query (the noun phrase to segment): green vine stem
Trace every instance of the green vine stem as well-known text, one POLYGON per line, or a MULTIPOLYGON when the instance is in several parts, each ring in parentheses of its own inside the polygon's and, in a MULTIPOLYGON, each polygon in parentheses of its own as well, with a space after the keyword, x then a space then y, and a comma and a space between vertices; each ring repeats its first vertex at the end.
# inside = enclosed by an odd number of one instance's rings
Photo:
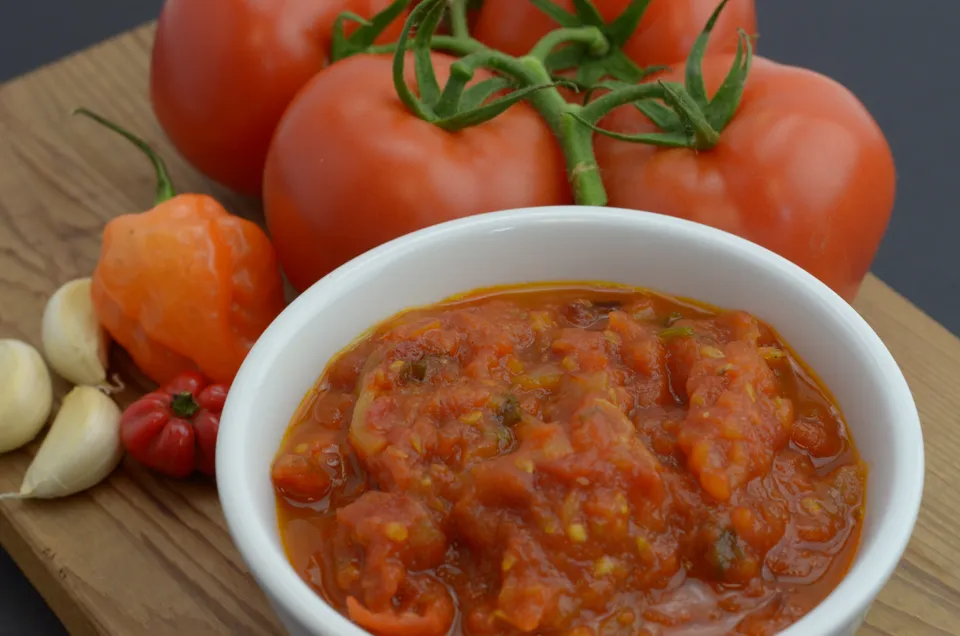
POLYGON ((528 55, 538 59, 545 64, 549 55, 562 44, 573 43, 585 44, 591 53, 600 56, 605 55, 610 49, 609 43, 601 30, 594 26, 589 27, 583 27, 561 28, 546 34, 534 47, 528 55))
POLYGON ((620 17, 605 25, 590 0, 575 0, 576 15, 565 13, 549 0, 531 0, 560 23, 560 28, 544 36, 525 56, 518 58, 489 48, 469 37, 462 23, 451 37, 434 34, 449 1, 463 8, 461 0, 423 0, 411 11, 397 44, 367 48, 366 52, 394 52, 393 79, 399 97, 413 115, 451 132, 483 124, 519 101, 527 101, 539 112, 560 143, 575 200, 580 205, 605 206, 607 197, 593 148, 594 132, 630 142, 707 151, 714 147, 738 107, 752 59, 751 39, 741 31, 733 67, 711 100, 707 98, 702 76, 702 63, 710 33, 728 0, 721 1, 691 50, 684 83, 660 81, 638 84, 644 73, 624 63, 620 46, 631 36, 650 0, 633 0, 620 17), (630 104, 642 111, 661 131, 633 136, 599 128, 599 122, 612 110, 630 104), (565 101, 552 74, 559 62, 578 67, 578 81, 587 77, 590 90, 605 89, 607 93, 583 105, 565 101), (450 76, 444 88, 439 87, 430 55, 437 48, 463 55, 450 66, 450 76), (419 96, 407 85, 405 71, 409 50, 413 56, 419 96), (470 85, 477 70, 486 68, 497 76, 470 85), (605 76, 615 78, 597 83, 605 76))
MULTIPOLYGON (((470 36, 467 15, 469 0, 446 0, 451 31, 452 35, 433 34, 430 44, 430 49, 449 53, 461 57, 488 48, 484 45, 470 36)), ((399 43, 389 43, 387 44, 366 46, 361 52, 369 54, 395 54, 399 43)), ((410 4, 410 0, 398 0, 382 12, 395 20, 394 5, 400 5, 404 8, 410 4)), ((406 50, 413 50, 415 40, 408 40, 406 44, 406 50)), ((353 14, 345 13, 337 18, 347 17, 353 14)), ((374 18, 373 23, 378 21, 379 15, 374 18)))
MULTIPOLYGON (((567 171, 575 199, 578 204, 602 206, 607 204, 607 195, 600 174, 593 148, 592 131, 587 127, 581 126, 572 116, 582 107, 567 102, 556 89, 541 91, 529 98, 530 103, 540 112, 559 140, 565 159, 567 171)), ((541 59, 532 55, 516 60, 511 59, 511 64, 501 64, 501 70, 512 70, 514 63, 519 62, 519 68, 533 80, 542 81, 550 79, 550 75, 541 59)))
MULTIPOLYGON (((565 157, 567 170, 576 201, 585 205, 606 205, 607 199, 592 146, 592 131, 568 116, 581 108, 577 105, 568 103, 556 89, 543 60, 555 47, 570 41, 605 45, 605 40, 600 32, 593 27, 558 30, 546 36, 534 48, 532 53, 522 58, 516 58, 492 49, 484 49, 465 57, 451 65, 451 79, 448 86, 469 82, 478 68, 488 68, 505 76, 531 92, 524 97, 539 111, 559 141, 565 157)), ((646 87, 650 95, 662 93, 657 86, 646 87)))
POLYGON ((516 59, 485 47, 455 62, 451 67, 448 83, 442 91, 439 86, 431 57, 433 31, 439 23, 443 12, 444 0, 429 0, 421 3, 411 12, 398 41, 393 60, 393 80, 398 96, 411 113, 448 131, 455 131, 481 124, 499 115, 512 105, 540 91, 555 86, 548 76, 544 82, 525 74, 519 86, 512 86, 501 77, 487 79, 468 89, 467 84, 473 77, 476 68, 483 66, 494 67, 491 57, 511 61, 516 59), (408 86, 405 72, 409 48, 411 49, 419 96, 408 86), (495 98, 496 93, 511 86, 516 90, 495 98), (412 47, 409 36, 415 31, 412 47))
MULTIPOLYGON (((431 40, 430 45, 433 50, 449 53, 460 57, 484 50, 488 47, 471 37, 462 38, 451 36, 434 34, 431 40)), ((393 54, 397 51, 398 43, 387 43, 389 44, 375 45, 367 48, 364 53, 373 54, 393 54)), ((408 51, 413 49, 414 44, 413 40, 408 40, 405 47, 408 51)))
POLYGON ((467 0, 448 0, 449 4, 450 27, 454 39, 463 40, 469 38, 469 29, 467 15, 467 0))
POLYGON ((636 30, 651 1, 647 0, 632 0, 618 17, 607 24, 591 0, 573 0, 573 12, 563 9, 552 0, 527 0, 562 28, 573 28, 591 26, 600 30, 609 45, 603 49, 595 49, 575 45, 556 52, 545 64, 553 74, 575 69, 577 83, 585 87, 591 86, 606 75, 624 81, 636 83, 653 73, 658 68, 641 68, 624 53, 622 48, 636 30))

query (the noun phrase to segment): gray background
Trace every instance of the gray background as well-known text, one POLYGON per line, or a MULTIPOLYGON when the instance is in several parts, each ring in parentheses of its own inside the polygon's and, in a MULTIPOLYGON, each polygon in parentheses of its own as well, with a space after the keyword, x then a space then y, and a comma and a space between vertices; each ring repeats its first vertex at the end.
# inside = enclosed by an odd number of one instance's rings
MULTIPOLYGON (((826 73, 851 88, 869 108, 891 141, 899 173, 897 204, 893 221, 873 269, 880 277, 951 330, 960 334, 960 213, 955 209, 957 196, 948 183, 951 173, 955 186, 960 180, 955 150, 960 149, 960 113, 957 108, 960 55, 955 32, 960 24, 960 2, 951 0, 759 0, 761 53, 776 60, 804 66, 826 73)), ((154 17, 162 0, 0 0, 0 81, 5 81, 154 17)), ((53 636, 63 633, 62 627, 0 549, 0 636, 53 636)))

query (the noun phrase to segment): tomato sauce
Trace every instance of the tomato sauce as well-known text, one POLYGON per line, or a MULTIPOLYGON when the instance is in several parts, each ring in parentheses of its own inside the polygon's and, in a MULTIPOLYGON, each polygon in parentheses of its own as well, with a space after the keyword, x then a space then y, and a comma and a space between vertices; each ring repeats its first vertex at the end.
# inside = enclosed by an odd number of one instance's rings
POLYGON ((771 328, 743 311, 723 311, 641 290, 599 285, 531 286, 490 290, 402 314, 381 325, 333 360, 296 415, 272 468, 282 538, 294 569, 329 603, 368 631, 385 636, 532 634, 574 636, 772 634, 796 622, 829 594, 847 572, 859 541, 867 477, 841 416, 828 394, 771 328))

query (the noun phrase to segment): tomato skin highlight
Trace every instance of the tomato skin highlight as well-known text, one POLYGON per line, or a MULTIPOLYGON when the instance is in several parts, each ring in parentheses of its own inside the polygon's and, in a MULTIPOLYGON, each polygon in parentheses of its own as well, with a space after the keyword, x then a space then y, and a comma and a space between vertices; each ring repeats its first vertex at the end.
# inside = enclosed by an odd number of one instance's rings
MULTIPOLYGON (((634 34, 624 46, 624 52, 640 66, 673 64, 685 60, 694 42, 718 4, 718 0, 652 0, 634 34)), ((527 0, 486 0, 478 16, 473 33, 477 39, 491 47, 516 56, 526 54, 542 36, 559 26, 527 0)), ((710 38, 707 53, 736 52, 737 30, 742 27, 749 35, 757 31, 755 0, 730 0, 720 17, 710 38)), ((609 23, 621 14, 629 4, 631 0, 592 0, 602 16, 609 23)), ((572 13, 573 0, 555 0, 560 7, 572 13)))
MULTIPOLYGON (((663 149, 596 136, 595 148, 611 206, 662 213, 706 224, 748 239, 782 255, 813 274, 848 301, 853 299, 870 267, 888 225, 895 198, 895 168, 889 143, 868 111, 850 91, 833 80, 809 70, 783 65, 755 56, 739 109, 712 150, 663 149)), ((605 129, 628 134, 656 131, 647 118, 630 106, 616 109, 599 124, 605 129)), ((709 95, 716 91, 734 61, 732 55, 707 57, 702 67, 709 95)), ((682 67, 655 78, 682 82, 682 67)))
MULTIPOLYGON (((356 56, 327 68, 304 87, 281 120, 269 152, 264 177, 264 206, 267 223, 283 269, 294 287, 302 291, 340 265, 374 247, 409 232, 452 219, 496 210, 570 203, 571 197, 559 144, 544 121, 528 104, 516 104, 490 122, 456 132, 446 131, 411 114, 397 96, 391 73, 391 56, 356 56)), ((442 86, 454 58, 442 54, 431 55, 442 86)), ((406 63, 408 83, 414 84, 412 54, 406 63)), ((491 76, 478 71, 475 82, 491 76)))
MULTIPOLYGON (((333 22, 342 11, 351 11, 368 19, 391 4, 389 0, 167 0, 159 19, 151 64, 151 99, 158 121, 178 151, 195 167, 214 180, 240 193, 257 196, 261 191, 263 166, 272 132, 294 93, 328 62, 333 22)), ((397 40, 402 23, 400 18, 381 35, 380 42, 397 40)))

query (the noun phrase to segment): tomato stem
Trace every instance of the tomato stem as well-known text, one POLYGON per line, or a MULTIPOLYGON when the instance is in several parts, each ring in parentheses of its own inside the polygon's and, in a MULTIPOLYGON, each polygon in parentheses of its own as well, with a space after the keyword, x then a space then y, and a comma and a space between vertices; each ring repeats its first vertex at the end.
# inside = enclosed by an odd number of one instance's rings
POLYGON ((445 5, 444 0, 427 0, 418 5, 411 13, 404 26, 394 54, 393 67, 393 81, 399 97, 409 110, 422 119, 450 132, 479 125, 494 118, 516 103, 539 91, 554 86, 548 74, 545 81, 527 78, 519 87, 504 83, 501 77, 481 82, 468 89, 466 85, 473 77, 476 69, 482 67, 496 67, 496 58, 509 65, 510 61, 522 69, 515 58, 484 47, 454 63, 446 86, 441 92, 430 55, 433 36, 442 16, 445 5), (419 96, 407 84, 405 68, 407 59, 406 50, 410 41, 410 34, 414 32, 412 51, 419 96), (496 92, 511 87, 517 89, 501 97, 488 101, 496 92))
POLYGON ((73 115, 82 115, 94 121, 124 137, 142 151, 152 163, 156 174, 157 182, 155 200, 156 206, 176 196, 165 162, 144 140, 102 116, 86 108, 78 108, 73 111, 73 115))
POLYGON ((531 50, 527 57, 535 57, 545 64, 549 55, 560 45, 571 43, 579 43, 587 46, 591 55, 604 56, 609 50, 611 46, 598 27, 589 26, 587 27, 563 28, 552 31, 541 38, 531 50))
POLYGON ((606 94, 585 106, 580 112, 573 115, 578 122, 598 133, 623 141, 666 147, 679 147, 706 150, 715 146, 719 139, 719 132, 713 128, 703 112, 681 84, 660 81, 653 83, 622 87, 606 94), (664 132, 633 135, 621 134, 599 128, 596 124, 612 110, 627 104, 636 104, 646 115, 650 100, 662 99, 670 108, 659 107, 674 116, 662 125, 664 132))
POLYGON ((331 62, 335 62, 350 56, 367 51, 377 39, 407 8, 412 0, 397 0, 368 20, 355 13, 347 11, 343 12, 337 16, 333 24, 330 57, 331 62), (350 36, 346 36, 345 26, 346 22, 354 22, 360 26, 350 36))
POLYGON ((451 31, 454 39, 461 40, 469 38, 469 29, 467 17, 467 4, 466 0, 449 0, 449 15, 451 31))
POLYGON ((628 40, 633 36, 647 10, 651 0, 633 0, 616 19, 606 25, 604 33, 610 41, 612 46, 619 48, 625 45, 628 40))
MULTIPOLYGON (((607 202, 607 195, 599 171, 592 143, 592 131, 578 123, 571 115, 580 111, 581 107, 567 102, 555 88, 548 88, 529 95, 527 99, 541 114, 558 139, 564 154, 567 171, 576 202, 581 205, 604 206, 607 202)), ((534 85, 551 81, 550 75, 541 59, 530 55, 519 59, 500 54, 492 58, 494 69, 508 74, 523 84, 534 85)))
POLYGON ((591 27, 598 29, 604 37, 606 44, 602 50, 591 49, 585 46, 570 46, 554 52, 549 58, 542 58, 550 72, 577 69, 577 83, 587 90, 606 75, 628 82, 638 82, 650 75, 653 69, 645 69, 636 64, 621 49, 633 35, 652 0, 632 0, 616 18, 607 23, 591 0, 573 0, 573 12, 566 11, 551 0, 530 0, 537 8, 564 29, 591 27))
MULTIPOLYGON (((431 16, 439 5, 440 0, 428 1, 419 4, 409 15, 400 34, 394 55, 392 72, 394 86, 400 99, 411 112, 424 121, 433 122, 437 117, 432 107, 414 93, 407 83, 405 71, 408 47, 414 52, 416 67, 417 57, 422 57, 423 35, 421 31, 412 41, 410 36, 416 29, 420 29, 427 23, 431 21, 431 16)), ((428 98, 430 86, 420 85, 421 77, 419 72, 416 78, 423 98, 428 98)), ((426 37, 432 40, 432 33, 426 37)))
POLYGON ((541 91, 553 88, 555 84, 547 78, 545 82, 522 74, 520 79, 511 81, 510 64, 517 59, 491 49, 487 49, 464 57, 451 65, 449 78, 446 86, 436 103, 434 111, 438 118, 432 123, 451 132, 478 125, 494 118, 511 106, 541 91), (505 77, 500 76, 485 80, 466 89, 467 83, 473 79, 476 69, 483 68, 503 68, 505 77), (505 95, 488 102, 489 98, 496 93, 506 89, 514 89, 505 95))
POLYGON ((711 149, 719 142, 720 134, 729 123, 739 106, 751 66, 753 51, 750 37, 740 29, 737 52, 731 69, 712 98, 708 97, 702 74, 702 65, 710 35, 718 19, 729 0, 721 0, 695 42, 686 65, 685 83, 659 82, 652 84, 633 86, 620 82, 607 83, 610 92, 585 106, 582 112, 573 115, 579 122, 595 132, 623 141, 670 147, 683 147, 703 151, 711 149), (598 127, 598 122, 613 109, 632 103, 663 132, 630 135, 608 131, 598 127), (647 92, 649 86, 659 86, 659 92, 647 92))
POLYGON ((712 128, 703 111, 690 94, 682 85, 663 82, 658 82, 664 91, 663 100, 674 109, 689 126, 692 147, 699 150, 706 150, 714 147, 719 139, 719 133, 712 128))
POLYGON ((700 69, 709 36, 727 0, 722 0, 694 45, 688 65, 687 86, 671 82, 636 83, 647 73, 631 62, 620 49, 636 27, 651 0, 634 0, 619 18, 607 25, 589 0, 575 0, 576 15, 568 14, 548 0, 530 0, 562 25, 542 38, 522 59, 486 47, 458 30, 460 36, 444 39, 434 34, 445 8, 464 7, 459 0, 423 0, 411 11, 394 50, 393 80, 399 97, 413 114, 445 130, 456 131, 489 121, 517 102, 525 99, 538 111, 557 138, 564 153, 568 175, 577 204, 605 206, 607 197, 593 148, 593 132, 627 141, 661 146, 708 150, 717 144, 720 131, 731 119, 741 97, 752 54, 749 38, 742 34, 733 68, 712 100, 707 99, 700 69), (631 136, 602 129, 597 124, 613 109, 630 104, 636 107, 662 131, 631 136), (578 82, 592 89, 603 88, 610 92, 584 105, 567 102, 557 89, 551 71, 571 63, 578 68, 578 82), (449 81, 441 91, 429 52, 440 44, 470 52, 451 66, 449 81), (408 47, 412 50, 419 96, 406 83, 405 68, 408 47), (468 86, 478 68, 492 69, 499 76, 468 86), (506 95, 489 101, 497 92, 513 88, 506 95), (631 81, 601 81, 606 75, 631 81))
MULTIPOLYGON (((592 146, 592 130, 565 114, 579 111, 580 106, 567 103, 556 89, 542 58, 529 55, 519 59, 485 47, 459 60, 451 66, 450 79, 442 92, 438 89, 429 53, 443 0, 427 0, 418 5, 409 16, 397 44, 394 56, 393 77, 399 98, 415 115, 446 130, 453 131, 481 124, 498 115, 516 102, 526 99, 538 110, 559 140, 565 156, 569 176, 577 203, 585 205, 605 205, 607 199, 592 146), (513 81, 516 90, 487 104, 477 96, 487 98, 493 93, 490 89, 503 87, 502 79, 487 80, 467 90, 466 85, 473 77, 475 69, 486 67, 513 81), (419 97, 407 84, 405 74, 406 51, 412 31, 417 30, 413 43, 419 97), (472 108, 464 110, 465 102, 470 102, 472 108), (466 94, 474 90, 469 100, 466 94)), ((604 47, 603 35, 594 27, 566 30, 535 47, 538 54, 546 57, 554 47, 564 42, 578 42, 599 49, 604 47)))
POLYGON ((537 87, 541 89, 530 93, 526 98, 539 112, 558 139, 564 154, 568 174, 576 202, 582 205, 604 206, 607 198, 593 149, 592 132, 589 128, 582 126, 571 115, 577 113, 581 107, 567 102, 552 84, 549 72, 541 59, 534 56, 527 56, 518 59, 497 51, 488 50, 482 58, 477 53, 477 60, 482 59, 484 65, 515 80, 520 85, 528 88, 537 87))
POLYGON ((579 114, 583 120, 595 124, 608 113, 617 107, 641 100, 663 98, 663 83, 642 84, 624 87, 606 94, 584 106, 579 114))
MULTIPOLYGON (((531 96, 529 102, 538 110, 557 137, 561 137, 561 124, 564 113, 574 105, 568 104, 557 90, 546 90, 531 96)), ((500 66, 495 69, 504 72, 509 72, 512 77, 523 83, 533 83, 542 82, 550 79, 550 75, 545 66, 538 58, 527 56, 518 60, 510 57, 506 64, 502 60, 500 66)))
POLYGON ((693 112, 689 120, 682 120, 678 114, 685 109, 696 111, 682 85, 668 82, 658 82, 621 88, 605 95, 571 115, 578 123, 598 133, 617 140, 670 148, 698 148, 697 143, 707 146, 716 142, 719 134, 703 121, 702 113, 693 112), (597 126, 597 122, 614 109, 631 103, 645 114, 651 111, 665 115, 664 132, 647 133, 629 135, 606 130, 597 126), (673 110, 652 100, 662 99, 672 106, 673 110))
POLYGON ((568 176, 570 180, 576 202, 581 205, 604 206, 608 203, 607 194, 600 173, 593 147, 593 135, 591 130, 583 126, 572 116, 573 110, 580 107, 575 106, 561 117, 560 143, 564 151, 568 176))
MULTIPOLYGON (((450 53, 462 57, 486 49, 485 45, 470 37, 462 38, 436 34, 431 38, 430 47, 434 50, 450 53)), ((398 43, 385 44, 372 46, 366 49, 367 54, 393 54, 397 51, 398 43)), ((411 40, 406 41, 406 50, 412 50, 415 43, 411 40)))
POLYGON ((685 71, 685 85, 691 97, 700 107, 706 109, 710 104, 702 74, 702 61, 705 57, 710 35, 729 0, 722 0, 711 15, 704 28, 698 35, 691 49, 685 71))

